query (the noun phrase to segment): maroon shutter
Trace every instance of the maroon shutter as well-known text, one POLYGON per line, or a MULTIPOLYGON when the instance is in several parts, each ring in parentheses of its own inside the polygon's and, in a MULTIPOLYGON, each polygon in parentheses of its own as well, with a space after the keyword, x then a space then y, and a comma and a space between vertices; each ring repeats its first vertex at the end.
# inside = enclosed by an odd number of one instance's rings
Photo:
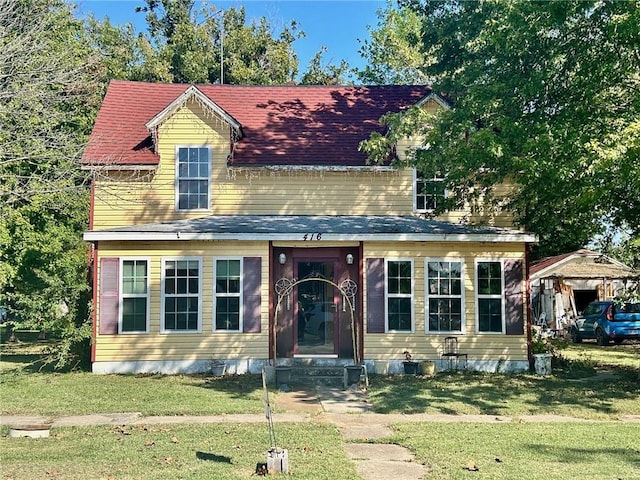
POLYGON ((100 308, 99 309, 99 332, 101 335, 118 334, 118 320, 119 314, 118 310, 119 304, 119 258, 101 258, 100 264, 99 299, 100 308))
POLYGON ((261 297, 260 293, 261 285, 261 257, 246 257, 242 260, 244 264, 243 269, 243 332, 248 333, 261 333, 261 297))
POLYGON ((506 260, 504 264, 505 292, 505 301, 506 335, 524 335, 523 291, 523 264, 522 260, 506 260))
POLYGON ((384 258, 369 258, 367 261, 367 320, 367 333, 385 333, 385 306, 384 302, 385 294, 384 267, 384 258))

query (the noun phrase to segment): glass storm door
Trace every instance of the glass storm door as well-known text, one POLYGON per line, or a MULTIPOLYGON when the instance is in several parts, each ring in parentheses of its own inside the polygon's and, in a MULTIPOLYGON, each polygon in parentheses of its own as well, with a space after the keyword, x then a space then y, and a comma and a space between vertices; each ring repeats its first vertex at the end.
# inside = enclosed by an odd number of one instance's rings
POLYGON ((296 278, 304 281, 297 286, 295 319, 297 330, 297 354, 304 355, 327 355, 336 353, 336 334, 338 330, 338 309, 339 295, 334 286, 324 280, 334 281, 334 261, 309 261, 301 260, 296 262, 296 278))

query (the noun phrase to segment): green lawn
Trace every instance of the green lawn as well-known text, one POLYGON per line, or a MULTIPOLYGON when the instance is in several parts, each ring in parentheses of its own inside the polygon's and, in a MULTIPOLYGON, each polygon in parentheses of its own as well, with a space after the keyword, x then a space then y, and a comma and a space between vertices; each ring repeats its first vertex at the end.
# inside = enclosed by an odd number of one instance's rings
MULTIPOLYGON (((586 344, 562 348, 552 376, 463 373, 439 374, 434 377, 371 377, 370 399, 377 412, 473 414, 478 413, 516 417, 514 422, 485 424, 449 423, 398 424, 394 436, 379 441, 408 447, 427 468, 426 479, 625 479, 640 478, 640 450, 638 446, 638 424, 611 421, 625 414, 640 415, 640 390, 637 365, 637 345, 602 347, 586 344), (528 414, 557 414, 596 420, 582 423, 521 423, 517 417, 528 414)), ((53 428, 49 439, 8 439, 5 428, 0 431, 0 478, 131 479, 166 478, 203 479, 246 479, 255 477, 256 464, 265 463, 269 440, 266 421, 253 424, 103 426, 80 428, 53 428)), ((203 375, 94 375, 84 372, 55 373, 40 370, 39 358, 46 343, 28 340, 21 344, 3 345, 0 363, 0 408, 2 413, 53 416, 89 413, 139 412, 145 415, 192 415, 263 412, 261 382, 258 376, 237 376, 214 378, 203 375)), ((335 426, 318 422, 309 424, 276 424, 277 443, 289 450, 290 472, 297 479, 357 479, 355 468, 342 451, 343 440, 335 426)), ((277 414, 279 393, 271 393, 277 414)))
POLYGON ((510 416, 554 414, 589 419, 614 420, 623 415, 640 415, 640 386, 638 364, 638 344, 627 344, 599 348, 596 344, 563 345, 559 351, 562 358, 554 360, 554 374, 546 377, 529 374, 487 374, 470 372, 442 373, 432 378, 398 376, 372 380, 369 393, 370 399, 378 413, 426 413, 503 415, 510 416))
MULTIPOLYGON (((640 415, 640 383, 638 379, 638 344, 603 347, 586 344, 563 346, 560 352, 564 359, 556 363, 553 376, 545 377, 527 374, 442 373, 432 377, 372 377, 369 398, 378 413, 429 413, 506 415, 555 414, 590 419, 613 420, 624 414, 640 415)), ((145 415, 197 415, 235 413, 261 413, 263 408, 260 376, 251 375, 214 378, 204 375, 95 375, 85 372, 55 373, 37 370, 42 342, 33 341, 20 344, 3 344, 0 365, 0 413, 51 416, 97 413, 139 412, 145 415)), ((278 392, 273 392, 272 399, 277 412, 278 392)))
POLYGON ((630 479, 640 479, 640 450, 638 442, 638 424, 625 424, 606 422, 592 423, 540 423, 536 424, 520 423, 488 424, 403 424, 396 426, 397 434, 385 442, 401 444, 416 453, 418 460, 426 465, 429 471, 426 479, 491 479, 564 480, 587 479, 593 480, 630 479))
POLYGON ((223 378, 213 378, 202 375, 177 375, 173 376, 155 375, 97 375, 81 372, 59 374, 45 373, 0 373, 0 407, 2 414, 33 414, 49 416, 101 413, 139 412, 145 415, 209 415, 239 413, 260 413, 264 411, 262 399, 261 380, 259 376, 231 376, 223 378))
MULTIPOLYGON (((34 480, 44 478, 85 479, 147 479, 158 478, 207 479, 254 479, 256 465, 266 461, 269 439, 266 422, 259 424, 109 426, 74 428, 53 428, 49 439, 17 439, 0 436, 3 479, 34 480)), ((395 425, 395 435, 378 442, 402 445, 416 454, 417 461, 425 465, 428 479, 526 479, 530 480, 599 479, 637 479, 640 466, 640 451, 638 447, 638 425, 608 422, 534 424, 513 422, 500 424, 415 423, 395 425)), ((325 424, 275 424, 278 445, 288 450, 290 475, 294 478, 314 480, 333 479, 347 480, 359 478, 342 448, 343 440, 335 427, 325 424)))
MULTIPOLYGON (((33 440, 0 436, 0 479, 33 480, 47 478, 56 478, 68 480, 105 479, 207 479, 226 480, 256 478, 256 465, 265 463, 270 444, 266 421, 260 424, 168 425, 66 428, 52 429, 50 438, 33 440)), ((276 430, 278 445, 288 449, 290 473, 297 479, 331 480, 338 479, 345 480, 358 479, 354 466, 347 458, 343 450, 341 437, 336 428, 325 424, 302 425, 278 424, 276 430)))
POLYGON ((611 420, 627 414, 640 415, 640 388, 636 374, 625 374, 618 377, 598 377, 571 380, 553 376, 545 378, 529 374, 512 375, 471 373, 441 374, 433 378, 390 377, 382 380, 374 379, 371 383, 369 398, 377 413, 481 414, 514 416, 552 414, 591 419, 611 420))

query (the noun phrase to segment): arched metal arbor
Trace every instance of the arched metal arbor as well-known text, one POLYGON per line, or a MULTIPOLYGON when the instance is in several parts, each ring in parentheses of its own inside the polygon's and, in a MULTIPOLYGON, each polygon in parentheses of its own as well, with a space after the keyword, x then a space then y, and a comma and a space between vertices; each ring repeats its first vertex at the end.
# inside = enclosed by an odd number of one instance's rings
POLYGON ((339 291, 343 298, 343 302, 347 304, 350 315, 351 325, 351 331, 353 354, 355 364, 360 364, 360 359, 359 346, 358 342, 359 338, 359 334, 354 314, 355 308, 355 296, 357 292, 357 285, 352 279, 346 279, 339 285, 331 280, 321 277, 310 277, 299 280, 283 277, 275 283, 275 292, 277 296, 277 301, 274 313, 274 318, 272 336, 273 339, 270 357, 275 364, 277 357, 277 352, 276 333, 278 321, 278 316, 283 300, 290 301, 289 297, 292 293, 294 288, 299 285, 310 282, 323 282, 333 286, 339 291))

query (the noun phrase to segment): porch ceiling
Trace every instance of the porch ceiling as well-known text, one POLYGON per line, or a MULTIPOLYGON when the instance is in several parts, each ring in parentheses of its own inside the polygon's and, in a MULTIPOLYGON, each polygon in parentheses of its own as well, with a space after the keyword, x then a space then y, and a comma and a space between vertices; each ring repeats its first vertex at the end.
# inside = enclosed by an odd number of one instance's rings
POLYGON ((214 215, 194 219, 129 226, 109 230, 91 231, 84 233, 84 239, 88 241, 132 240, 283 240, 382 241, 468 241, 521 242, 532 243, 537 241, 535 235, 517 230, 492 227, 476 227, 451 223, 411 216, 314 216, 292 215, 214 215))

